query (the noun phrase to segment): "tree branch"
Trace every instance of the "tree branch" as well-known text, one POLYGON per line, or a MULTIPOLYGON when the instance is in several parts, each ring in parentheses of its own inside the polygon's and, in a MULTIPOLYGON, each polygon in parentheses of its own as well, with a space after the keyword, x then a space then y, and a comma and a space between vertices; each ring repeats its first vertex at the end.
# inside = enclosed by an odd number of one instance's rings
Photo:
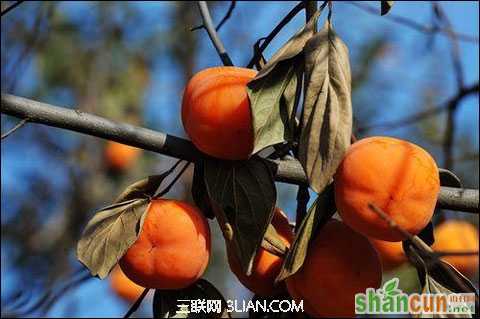
POLYGON ((1 140, 5 139, 6 138, 11 134, 25 125, 28 121, 28 120, 29 119, 25 118, 20 121, 11 129, 5 133, 1 135, 1 140))
POLYGON ((19 5, 25 1, 23 0, 19 1, 17 1, 13 4, 9 6, 4 10, 1 11, 1 15, 0 16, 2 16, 2 17, 10 11, 12 10, 19 5))
POLYGON ((220 22, 215 29, 218 32, 224 23, 230 18, 233 11, 234 10, 236 5, 236 1, 234 0, 232 0, 228 10, 224 17, 223 18, 220 22))
POLYGON ((228 54, 225 49, 223 44, 218 35, 213 24, 208 7, 206 1, 198 1, 198 5, 203 21, 203 25, 207 31, 210 38, 218 54, 222 61, 225 66, 234 66, 228 54))
POLYGON ((454 96, 448 100, 443 104, 434 108, 412 115, 410 115, 398 120, 374 124, 367 126, 361 127, 357 129, 359 133, 364 133, 369 130, 374 129, 383 128, 387 128, 391 129, 415 124, 417 122, 440 113, 446 111, 454 105, 458 104, 463 98, 474 93, 479 91, 479 82, 473 85, 462 89, 454 96))
MULTIPOLYGON (((445 28, 441 28, 423 25, 413 20, 400 16, 390 13, 387 15, 382 16, 382 19, 388 19, 395 23, 400 24, 418 31, 424 33, 429 34, 440 33, 444 35, 449 31, 445 28)), ((353 5, 362 10, 374 15, 378 16, 379 14, 378 8, 364 3, 360 2, 348 1, 353 5)), ((467 42, 478 43, 479 41, 478 37, 473 36, 459 33, 454 33, 459 40, 467 42)))
MULTIPOLYGON (((190 141, 160 132, 124 123, 115 122, 96 115, 47 104, 28 99, 7 94, 1 94, 1 113, 17 117, 22 119, 27 118, 32 123, 38 123, 65 129, 119 142, 125 144, 162 154, 193 162, 203 156, 193 145, 190 141)), ((479 190, 442 187, 439 196, 437 206, 441 208, 479 213, 479 190)), ((276 181, 300 185, 306 185, 308 181, 301 164, 296 160, 277 160, 271 161, 275 166, 276 181)))
POLYGON ((256 52, 249 62, 246 67, 251 69, 257 62, 261 57, 263 52, 269 44, 282 29, 286 25, 302 10, 305 8, 305 3, 306 2, 302 1, 296 5, 279 23, 270 33, 267 37, 263 38, 263 43, 261 44, 256 52))
MULTIPOLYGON (((464 73, 460 55, 460 48, 457 35, 453 32, 453 28, 447 15, 441 6, 437 3, 433 1, 432 8, 436 16, 445 26, 450 42, 451 49, 450 50, 453 67, 456 78, 458 91, 462 91, 464 88, 464 73)), ((458 100, 456 102, 449 104, 446 122, 446 127, 444 135, 443 149, 444 155, 444 167, 447 169, 452 169, 454 164, 453 159, 453 145, 456 128, 455 117, 459 105, 458 100)))

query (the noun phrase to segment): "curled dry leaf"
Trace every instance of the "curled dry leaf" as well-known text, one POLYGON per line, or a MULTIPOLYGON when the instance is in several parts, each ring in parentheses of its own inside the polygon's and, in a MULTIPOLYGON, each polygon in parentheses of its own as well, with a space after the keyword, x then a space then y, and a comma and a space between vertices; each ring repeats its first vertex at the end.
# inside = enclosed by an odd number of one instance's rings
POLYGON ((104 279, 138 237, 139 232, 142 226, 145 213, 151 197, 157 193, 163 181, 175 168, 179 162, 163 174, 150 176, 127 187, 115 201, 114 204, 107 206, 96 213, 87 225, 77 246, 77 259, 88 268, 92 275, 104 279))
MULTIPOLYGON (((453 266, 446 262, 436 258, 428 257, 429 251, 420 251, 411 243, 406 240, 403 244, 404 250, 408 258, 417 269, 418 277, 422 287, 422 292, 427 293, 473 293, 475 296, 475 313, 478 313, 479 309, 479 295, 475 286, 462 274, 453 266)), ((463 315, 460 317, 472 317, 468 315, 463 315)), ((415 317, 423 317, 418 315, 415 317)))
POLYGON ((275 255, 279 256, 283 256, 288 250, 287 246, 285 244, 281 239, 278 233, 274 227, 270 224, 269 224, 263 240, 261 246, 269 252, 275 255))
POLYGON ((208 158, 204 163, 204 177, 207 190, 213 209, 224 235, 227 244, 236 254, 245 273, 251 273, 254 258, 273 216, 276 199, 276 192, 273 173, 269 163, 263 159, 256 156, 247 161, 222 161, 208 158))
POLYGON ((320 13, 318 11, 305 26, 301 29, 291 38, 276 52, 265 66, 248 85, 247 90, 249 96, 252 113, 252 123, 254 134, 254 147, 253 154, 269 146, 286 141, 291 140, 293 136, 292 132, 295 125, 295 110, 299 100, 300 90, 302 82, 303 64, 302 52, 305 44, 312 35, 320 13))
POLYGON ((130 246, 134 243, 142 226, 145 213, 149 200, 147 199, 132 199, 127 201, 108 206, 98 212, 89 222, 77 246, 77 259, 88 268, 93 276, 97 276, 101 279, 105 278, 130 246))
POLYGON ((336 35, 330 22, 328 20, 322 29, 308 41, 304 48, 305 60, 306 86, 299 150, 299 159, 305 171, 312 189, 317 192, 321 192, 330 182, 350 143, 352 127, 351 78, 348 49, 341 39, 336 35))
POLYGON ((319 229, 332 217, 336 210, 334 199, 334 195, 333 184, 330 184, 317 198, 308 211, 307 214, 301 223, 290 249, 287 253, 280 272, 276 279, 276 283, 284 280, 298 271, 304 263, 310 241, 315 235, 317 230, 319 229))

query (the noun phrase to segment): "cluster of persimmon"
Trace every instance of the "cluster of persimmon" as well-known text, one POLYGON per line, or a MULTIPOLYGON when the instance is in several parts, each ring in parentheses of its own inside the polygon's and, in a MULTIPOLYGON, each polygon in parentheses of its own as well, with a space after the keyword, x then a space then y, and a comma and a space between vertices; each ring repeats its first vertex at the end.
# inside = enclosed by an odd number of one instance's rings
MULTIPOLYGON (((431 221, 440 187, 438 168, 433 158, 421 147, 404 140, 377 136, 363 139, 353 144, 347 151, 334 176, 335 201, 341 220, 331 219, 318 230, 309 245, 303 266, 283 282, 275 282, 283 263, 283 257, 260 247, 253 264, 252 275, 246 276, 234 251, 227 247, 228 262, 232 271, 243 285, 258 295, 269 296, 287 291, 295 299, 304 301, 305 311, 313 316, 354 316, 354 295, 370 287, 378 288, 382 280, 382 269, 389 270, 407 261, 402 248, 402 240, 407 239, 368 206, 373 204, 388 215, 397 225, 413 235, 417 234, 431 221)), ((208 264, 210 253, 210 232, 208 223, 201 211, 190 203, 168 199, 156 199, 151 202, 138 238, 118 263, 126 278, 122 277, 117 269, 113 274, 125 282, 127 276, 138 286, 160 289, 179 289, 188 286, 201 277, 208 264)), ((237 67, 214 67, 199 72, 190 80, 185 88, 182 105, 182 121, 186 132, 196 147, 209 156, 226 160, 244 160, 249 158, 253 149, 252 116, 246 86, 256 75, 256 71, 237 67)), ((478 234, 474 226, 461 222, 449 222, 437 228, 435 250, 478 249, 478 234)), ((294 231, 285 213, 277 206, 271 223, 287 247, 293 243, 294 231)), ((467 257, 452 257, 445 259, 466 273, 473 274, 479 262, 467 257)), ((131 286, 131 295, 117 288, 118 293, 130 300, 139 294, 137 286, 131 286)))

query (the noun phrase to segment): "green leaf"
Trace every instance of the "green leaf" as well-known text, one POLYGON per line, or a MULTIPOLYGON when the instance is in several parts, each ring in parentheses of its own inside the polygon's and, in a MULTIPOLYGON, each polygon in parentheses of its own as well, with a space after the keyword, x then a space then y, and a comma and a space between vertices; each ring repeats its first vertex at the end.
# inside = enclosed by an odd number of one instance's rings
POLYGON ((200 279, 188 287, 176 290, 155 290, 153 305, 153 312, 154 318, 231 318, 226 308, 227 304, 221 293, 210 283, 206 280, 200 279), (214 302, 221 301, 220 308, 214 308, 212 309, 206 305, 214 302), (180 307, 183 303, 186 307, 180 307))
POLYGON ((310 39, 305 46, 305 57, 306 89, 299 149, 299 159, 305 171, 312 189, 317 192, 321 192, 327 184, 329 184, 350 143, 352 127, 351 80, 348 49, 341 39, 336 35, 328 19, 322 30, 310 39))
POLYGON ((205 183, 212 206, 225 238, 228 246, 233 249, 240 261, 242 268, 246 274, 250 274, 255 255, 261 244, 268 226, 272 219, 276 201, 276 192, 273 173, 269 162, 261 158, 255 156, 247 161, 224 161, 213 159, 205 160, 204 175, 205 183))
POLYGON ((388 13, 392 8, 394 4, 394 1, 381 1, 381 14, 382 16, 388 13))
POLYGON ((88 223, 80 240, 78 243, 76 252, 78 260, 88 268, 93 276, 97 276, 101 279, 105 278, 132 244, 134 243, 143 224, 144 217, 149 200, 147 199, 132 199, 127 201, 108 206, 99 211, 88 223))
POLYGON ((295 94, 290 94, 297 91, 297 87, 301 84, 301 70, 302 68, 300 59, 293 59, 288 61, 284 62, 267 75, 260 80, 249 82, 247 89, 251 103, 254 137, 254 147, 253 154, 269 146, 283 142, 292 139, 292 131, 291 127, 294 125, 295 115, 293 112, 297 100, 295 94))
POLYGON ((336 210, 334 199, 334 195, 333 184, 330 184, 317 198, 309 209, 296 234, 293 242, 285 258, 280 272, 275 281, 279 282, 287 278, 295 273, 300 269, 304 262, 306 257, 309 243, 314 237, 318 229, 319 229, 332 217, 336 210))
POLYGON ((204 179, 204 164, 202 160, 198 160, 195 164, 194 172, 193 176, 192 187, 191 186, 192 197, 197 207, 199 207, 205 216, 211 219, 215 218, 210 202, 204 179))
POLYGON ((247 86, 247 91, 249 96, 252 113, 252 123, 254 134, 254 147, 253 154, 269 146, 293 139, 293 128, 295 124, 295 114, 296 104, 298 103, 302 80, 303 66, 303 59, 301 54, 308 39, 312 36, 319 16, 319 12, 317 12, 308 23, 291 38, 276 52, 265 66, 247 86))

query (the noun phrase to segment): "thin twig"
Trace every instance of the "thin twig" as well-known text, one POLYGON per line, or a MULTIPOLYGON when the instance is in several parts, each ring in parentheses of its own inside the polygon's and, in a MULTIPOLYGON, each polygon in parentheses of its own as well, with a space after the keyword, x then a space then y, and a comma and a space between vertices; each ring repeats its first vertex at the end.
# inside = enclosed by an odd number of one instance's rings
POLYGON ((2 17, 10 11, 12 10, 19 5, 25 1, 23 0, 19 1, 17 1, 13 4, 6 8, 5 10, 1 11, 1 15, 0 16, 2 17))
MULTIPOLYGON (((202 153, 196 149, 190 141, 174 136, 125 123, 120 123, 98 116, 89 113, 52 105, 8 94, 1 94, 1 112, 21 119, 28 118, 30 123, 38 123, 69 130, 118 142, 173 157, 193 162, 204 157, 202 153)), ((475 213, 479 211, 479 190, 447 187, 442 186, 438 198, 437 207, 475 213)), ((269 160, 276 167, 275 176, 276 181, 299 185, 309 183, 302 166, 298 160, 291 159, 289 160, 269 160)))
MULTIPOLYGON (((425 262, 430 265, 436 265, 456 283, 456 285, 466 292, 470 291, 468 286, 461 280, 453 270, 440 260, 440 256, 437 255, 430 246, 427 245, 421 238, 416 235, 412 235, 395 222, 391 217, 378 207, 372 203, 368 203, 368 207, 380 217, 388 223, 391 228, 396 230, 410 241, 413 245, 420 253, 420 260, 423 264, 424 262, 423 258, 426 258, 425 262)), ((423 267, 426 267, 425 263, 423 267)))
POLYGON ((457 93, 457 94, 441 105, 425 111, 420 112, 416 114, 407 116, 403 118, 398 120, 374 124, 358 128, 358 132, 364 133, 369 130, 374 129, 383 128, 387 128, 391 129, 415 124, 417 122, 425 119, 439 114, 449 109, 453 105, 458 103, 465 97, 469 95, 479 91, 479 82, 473 85, 465 88, 457 93))
POLYGON ((234 66, 228 54, 225 49, 223 44, 215 30, 206 1, 198 1, 198 5, 202 18, 204 26, 220 58, 225 66, 234 66))
POLYGON ((236 5, 236 1, 234 0, 232 0, 230 4, 229 8, 226 14, 222 19, 215 29, 216 29, 217 33, 218 32, 222 26, 231 16, 236 5))
POLYGON ((432 6, 433 11, 436 15, 445 26, 444 30, 450 39, 451 45, 451 56, 455 74, 457 82, 457 89, 461 91, 464 87, 464 73, 460 55, 460 48, 458 36, 453 30, 453 27, 447 15, 439 3, 433 1, 432 6))
POLYGON ((130 318, 131 315, 136 311, 137 311, 143 300, 149 291, 150 290, 149 288, 145 288, 141 295, 139 297, 127 312, 124 316, 123 318, 130 318))
POLYGON ((249 62, 246 67, 251 69, 257 62, 260 59, 263 52, 275 37, 299 12, 305 8, 305 4, 304 1, 301 1, 288 13, 270 33, 268 36, 263 38, 264 39, 263 43, 259 47, 259 49, 254 55, 249 62))
MULTIPOLYGON (((452 62, 457 84, 457 88, 459 92, 464 90, 464 73, 460 55, 460 49, 457 35, 453 32, 451 23, 447 15, 439 4, 433 1, 432 8, 436 16, 445 26, 446 31, 450 39, 451 55, 452 62)), ((446 121, 446 125, 443 142, 444 166, 447 169, 452 169, 454 164, 453 159, 453 145, 456 128, 455 117, 459 105, 458 100, 456 102, 449 105, 446 121)))
MULTIPOLYGON (((410 19, 390 13, 389 14, 381 17, 383 19, 388 19, 395 23, 400 24, 418 31, 429 34, 433 34, 438 33, 443 34, 447 33, 447 29, 435 27, 422 25, 422 24, 410 19)), ((364 3, 360 2, 348 1, 353 5, 367 12, 378 16, 378 8, 364 3)), ((473 36, 460 33, 454 33, 460 41, 470 42, 474 43, 478 43, 479 41, 478 37, 473 36)))
POLYGON ((6 138, 14 132, 19 129, 23 126, 28 122, 28 119, 26 118, 24 119, 23 119, 19 122, 11 129, 5 133, 1 135, 1 140, 5 139, 6 138))
POLYGON ((164 189, 156 195, 153 197, 159 198, 168 193, 173 186, 186 170, 191 163, 192 162, 187 162, 180 171, 170 183, 170 184, 165 187, 165 189, 164 189))
POLYGON ((479 251, 457 251, 453 252, 445 251, 435 251, 434 253, 437 257, 452 256, 475 256, 479 254, 479 251))

